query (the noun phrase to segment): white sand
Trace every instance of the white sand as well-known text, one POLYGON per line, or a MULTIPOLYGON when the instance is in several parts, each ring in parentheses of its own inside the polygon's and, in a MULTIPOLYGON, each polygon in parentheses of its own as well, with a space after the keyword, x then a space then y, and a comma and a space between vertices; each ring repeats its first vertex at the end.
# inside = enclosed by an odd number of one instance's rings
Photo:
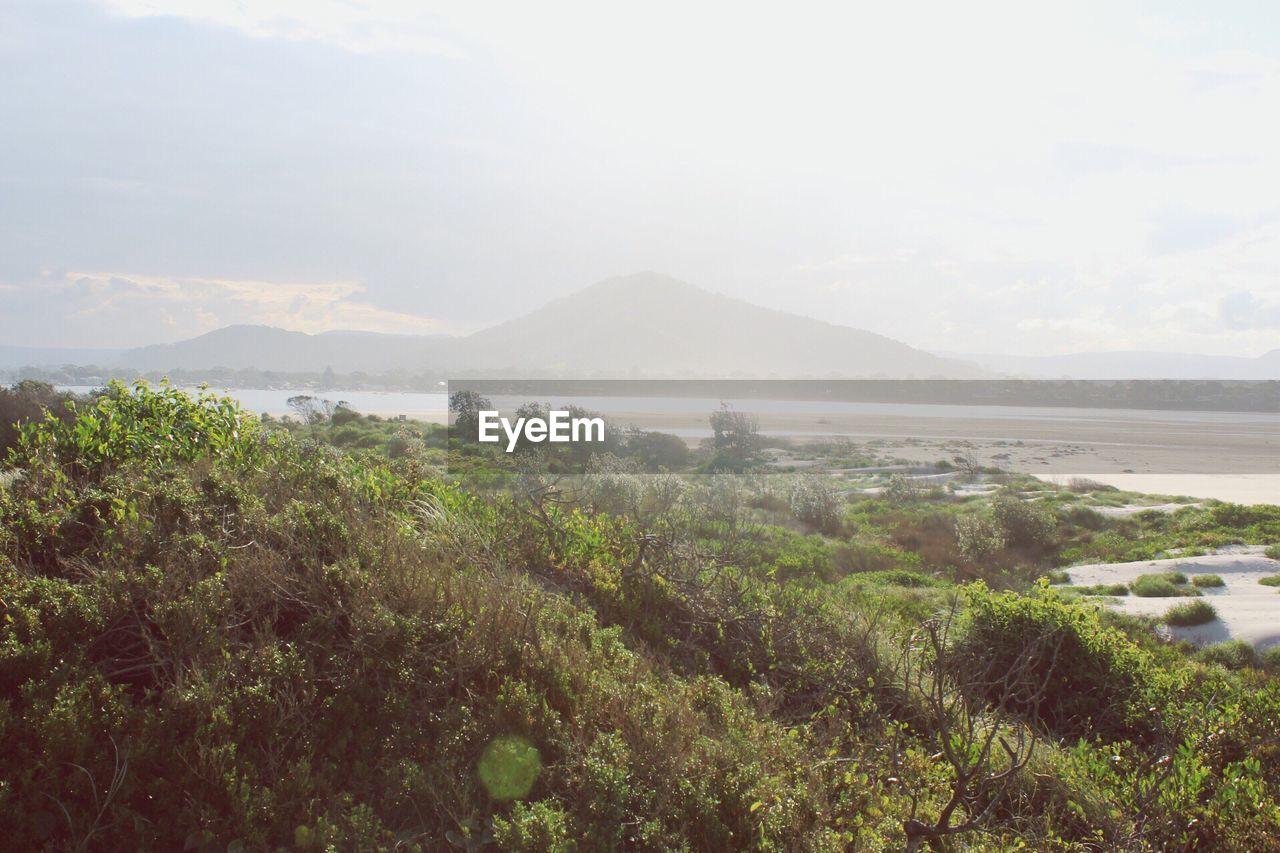
MULTIPOLYGON (((1185 627, 1160 626, 1159 631, 1165 635, 1203 645, 1234 639, 1245 640, 1261 650, 1280 643, 1280 589, 1259 584, 1260 578, 1280 573, 1280 562, 1263 556, 1263 546, 1236 546, 1212 555, 1109 564, 1093 564, 1077 566, 1067 569, 1073 585, 1089 585, 1113 583, 1130 583, 1140 575, 1176 571, 1184 572, 1190 578, 1198 574, 1217 574, 1225 581, 1225 587, 1203 589, 1204 596, 1217 610, 1219 618, 1205 625, 1185 627)), ((1128 614, 1161 617, 1174 605, 1187 602, 1187 598, 1144 598, 1131 595, 1115 599, 1109 606, 1128 614)))
MULTIPOLYGON (((1245 504, 1280 503, 1280 475, 1272 473, 1219 473, 1215 474, 1189 473, 1166 474, 1160 473, 1121 473, 1106 472, 1076 475, 1129 491, 1172 496, 1183 495, 1199 498, 1208 498, 1245 504)), ((1044 478, 1066 485, 1072 478, 1069 474, 1044 478)), ((1257 468, 1265 472, 1268 466, 1260 461, 1257 468)))
POLYGON ((1108 517, 1126 517, 1148 511, 1152 511, 1170 513, 1191 506, 1202 506, 1201 503, 1180 504, 1176 503, 1164 503, 1152 505, 1128 504, 1119 507, 1105 506, 1095 506, 1084 504, 1099 514, 1108 517))

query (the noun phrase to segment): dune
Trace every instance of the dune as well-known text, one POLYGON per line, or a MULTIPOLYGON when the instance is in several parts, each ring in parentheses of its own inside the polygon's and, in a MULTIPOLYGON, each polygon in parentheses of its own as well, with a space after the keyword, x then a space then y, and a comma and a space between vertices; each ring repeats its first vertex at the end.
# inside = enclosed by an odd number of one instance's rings
MULTIPOLYGON (((1177 571, 1191 577, 1198 574, 1216 574, 1224 580, 1226 586, 1200 590, 1217 611, 1219 618, 1204 625, 1184 627, 1161 625, 1159 629, 1162 635, 1203 645, 1234 639, 1246 640, 1260 651, 1280 643, 1280 590, 1260 583, 1261 578, 1280 573, 1280 561, 1265 557, 1262 546, 1232 546, 1210 555, 1120 563, 1079 565, 1066 569, 1074 586, 1113 583, 1130 583, 1141 575, 1177 571)), ((1185 598, 1145 598, 1132 595, 1110 600, 1107 606, 1130 615, 1161 617, 1172 607, 1189 600, 1185 598)))

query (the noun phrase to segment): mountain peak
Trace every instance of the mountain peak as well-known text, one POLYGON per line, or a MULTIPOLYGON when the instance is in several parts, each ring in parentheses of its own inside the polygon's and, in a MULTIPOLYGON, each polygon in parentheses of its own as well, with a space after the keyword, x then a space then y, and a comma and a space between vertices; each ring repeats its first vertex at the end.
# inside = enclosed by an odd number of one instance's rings
POLYGON ((669 275, 648 271, 603 280, 521 317, 461 338, 345 333, 310 335, 262 326, 235 325, 178 344, 143 348, 126 355, 127 364, 145 369, 231 367, 296 372, 316 371, 330 365, 338 372, 431 371, 496 376, 558 375, 567 377, 732 378, 973 377, 982 373, 971 366, 939 357, 873 333, 764 307, 702 289, 669 275))

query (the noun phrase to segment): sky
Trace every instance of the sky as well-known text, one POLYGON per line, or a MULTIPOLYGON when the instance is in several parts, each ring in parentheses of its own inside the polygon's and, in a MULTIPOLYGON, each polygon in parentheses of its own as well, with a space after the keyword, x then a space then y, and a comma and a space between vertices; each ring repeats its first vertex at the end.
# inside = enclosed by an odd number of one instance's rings
POLYGON ((0 345, 124 347, 182 339, 233 323, 260 323, 309 332, 349 328, 404 333, 464 333, 529 311, 599 280, 651 269, 749 301, 874 331, 934 352, 1034 354, 1105 350, 1153 350, 1253 356, 1280 346, 1280 5, 1268 2, 1056 3, 440 3, 400 0, 0 0, 0 345))

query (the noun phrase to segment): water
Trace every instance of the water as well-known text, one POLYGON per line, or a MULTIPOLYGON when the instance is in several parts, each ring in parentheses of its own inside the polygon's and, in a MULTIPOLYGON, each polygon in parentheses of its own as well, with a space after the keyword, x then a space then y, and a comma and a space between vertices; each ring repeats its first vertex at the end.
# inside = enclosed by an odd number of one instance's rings
MULTIPOLYGON (((447 393, 439 393, 349 390, 336 389, 322 392, 308 389, 238 389, 210 386, 209 390, 235 399, 246 409, 257 414, 269 414, 273 416, 297 415, 288 404, 289 398, 299 395, 307 395, 336 402, 343 401, 359 413, 389 416, 403 415, 408 418, 433 422, 443 422, 447 416, 447 393)), ((92 386, 58 386, 63 390, 84 394, 98 389, 92 386)), ((195 391, 195 387, 186 387, 182 390, 195 391)))

